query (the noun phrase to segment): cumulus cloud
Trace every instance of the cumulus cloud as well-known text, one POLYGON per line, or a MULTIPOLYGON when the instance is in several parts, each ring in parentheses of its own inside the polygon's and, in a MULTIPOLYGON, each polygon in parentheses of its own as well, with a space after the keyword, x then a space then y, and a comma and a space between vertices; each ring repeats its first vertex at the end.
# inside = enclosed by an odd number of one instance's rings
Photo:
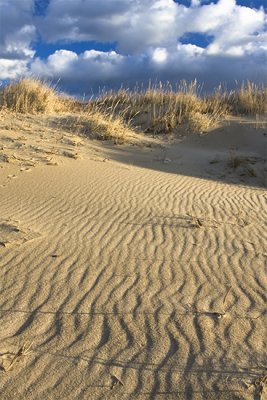
POLYGON ((193 0, 190 8, 170 0, 92 0, 88 1, 80 0, 50 0, 46 16, 38 19, 38 27, 45 39, 51 42, 68 39, 74 41, 96 40, 102 42, 108 41, 117 43, 119 52, 128 54, 145 51, 149 46, 160 47, 174 46, 179 38, 188 32, 197 32, 209 34, 214 38, 210 51, 216 53, 223 51, 230 51, 230 47, 241 46, 245 42, 253 42, 255 34, 264 30, 265 14, 263 9, 259 10, 237 5, 235 0, 220 0, 215 5, 214 3, 201 5, 200 0, 193 0))
POLYGON ((15 79, 21 76, 24 76, 28 74, 28 61, 22 60, 18 60, 0 59, 0 80, 13 79, 15 79))
POLYGON ((0 48, 0 79, 14 78, 24 73, 27 69, 27 65, 34 55, 34 52, 31 47, 31 41, 35 38, 36 29, 32 21, 33 0, 14 0, 10 1, 6 0, 0 0, 0 21, 1 25, 0 48))
POLYGON ((63 87, 67 87, 71 92, 83 92, 90 93, 92 89, 95 90, 100 86, 121 84, 123 81, 132 80, 133 78, 140 79, 144 76, 144 72, 147 71, 146 63, 141 56, 122 56, 114 51, 108 52, 103 52, 92 50, 86 51, 78 56, 74 51, 58 50, 47 58, 47 60, 35 59, 31 66, 31 73, 36 76, 40 76, 49 79, 59 79, 63 87))
POLYGON ((38 27, 45 40, 52 42, 60 40, 83 41, 94 40, 102 42, 110 41, 118 43, 119 50, 126 53, 137 52, 149 46, 164 45, 176 41, 176 32, 170 28, 175 25, 175 21, 179 7, 173 0, 91 0, 87 1, 81 0, 50 0, 45 18, 37 18, 38 27))
POLYGON ((63 87, 74 93, 81 93, 89 94, 101 87, 105 86, 109 88, 118 87, 123 83, 127 86, 132 86, 141 81, 147 83, 149 79, 155 79, 174 81, 178 81, 182 79, 192 80, 197 77, 200 82, 205 82, 208 90, 222 82, 233 84, 235 80, 251 79, 255 81, 262 80, 266 71, 263 63, 258 63, 259 60, 252 58, 249 53, 240 57, 229 55, 210 55, 207 50, 195 45, 179 43, 171 52, 163 48, 150 49, 146 55, 120 55, 114 51, 108 52, 103 52, 91 50, 78 55, 73 51, 60 50, 49 56, 47 60, 36 59, 31 66, 31 72, 35 75, 44 77, 48 79, 59 79, 63 87))

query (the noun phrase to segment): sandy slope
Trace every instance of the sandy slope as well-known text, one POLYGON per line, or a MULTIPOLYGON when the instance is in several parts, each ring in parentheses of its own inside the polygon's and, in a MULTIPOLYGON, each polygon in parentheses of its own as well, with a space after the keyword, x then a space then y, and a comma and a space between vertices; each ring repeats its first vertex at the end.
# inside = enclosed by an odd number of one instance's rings
POLYGON ((260 378, 266 374, 266 246, 266 196, 263 186, 264 130, 255 131, 243 125, 244 138, 239 134, 239 143, 246 143, 245 137, 254 134, 253 142, 239 151, 251 160, 257 176, 246 175, 242 165, 233 173, 227 165, 228 150, 232 146, 228 127, 217 133, 218 141, 214 144, 214 136, 188 138, 185 142, 149 148, 104 145, 84 140, 83 145, 71 144, 73 138, 46 131, 42 133, 24 132, 24 145, 15 150, 20 132, 2 130, 2 158, 0 173, 0 259, 1 289, 0 300, 1 334, 0 357, 2 364, 0 379, 3 400, 46 399, 259 399, 262 388, 260 378), (21 345, 32 343, 32 351, 21 358, 5 373, 21 345), (71 160, 64 152, 78 153, 81 159, 71 160), (30 147, 37 140, 40 151, 30 147), (243 179, 242 185, 228 182, 243 179), (8 164, 3 153, 10 159, 8 164))

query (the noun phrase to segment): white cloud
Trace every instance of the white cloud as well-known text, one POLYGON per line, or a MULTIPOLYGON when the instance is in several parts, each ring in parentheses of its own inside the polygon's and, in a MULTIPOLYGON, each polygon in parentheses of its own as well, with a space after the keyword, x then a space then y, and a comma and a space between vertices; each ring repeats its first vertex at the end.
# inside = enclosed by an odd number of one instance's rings
POLYGON ((127 57, 123 57, 115 52, 101 52, 93 50, 86 51, 79 55, 72 51, 60 50, 49 56, 47 60, 35 59, 31 66, 31 71, 34 75, 41 76, 52 79, 55 78, 72 83, 71 84, 84 82, 85 86, 90 81, 92 84, 102 82, 104 83, 119 77, 120 73, 123 73, 125 60, 127 60, 127 57))
POLYGON ((0 0, 1 31, 0 42, 0 79, 14 78, 24 73, 27 68, 27 64, 32 58, 34 54, 30 44, 35 37, 36 29, 32 22, 32 18, 33 0, 14 0, 10 1, 6 0, 0 0))
POLYGON ((176 40, 176 31, 171 29, 175 24, 178 9, 177 4, 170 0, 86 0, 51 0, 47 11, 47 15, 43 18, 37 18, 37 25, 45 40, 53 42, 60 40, 65 40, 84 41, 89 40, 117 42, 120 50, 125 53, 138 52, 150 46, 165 45, 176 40))
POLYGON ((18 77, 26 75, 28 72, 28 62, 24 60, 16 60, 0 59, 0 79, 4 80, 7 79, 15 79, 18 77))
POLYGON ((165 62, 168 56, 168 53, 166 49, 164 48, 156 48, 153 52, 153 57, 152 55, 153 60, 157 63, 161 63, 165 62))
POLYGON ((200 0, 191 0, 191 5, 192 7, 196 7, 200 6, 201 2, 200 0))
POLYGON ((46 17, 38 19, 37 24, 44 38, 51 42, 68 39, 74 41, 90 40, 116 42, 120 52, 127 54, 145 51, 149 47, 164 47, 175 46, 177 39, 188 32, 206 33, 214 37, 214 45, 210 52, 226 51, 229 46, 241 45, 239 41, 251 39, 256 31, 263 31, 265 15, 263 9, 259 10, 237 5, 235 0, 220 0, 215 5, 214 3, 201 5, 200 0, 192 0, 190 8, 170 0, 74 0, 50 0, 46 17))
POLYGON ((235 57, 231 54, 217 55, 210 55, 207 50, 191 44, 184 45, 180 43, 171 52, 164 48, 158 48, 145 55, 121 55, 114 52, 103 52, 91 50, 78 55, 74 52, 66 51, 58 51, 52 55, 45 61, 37 59, 33 62, 31 70, 33 74, 51 79, 60 79, 63 89, 67 88, 74 93, 83 92, 89 93, 101 86, 118 87, 123 83, 127 86, 133 85, 138 81, 148 82, 149 78, 174 81, 184 79, 193 80, 196 76, 200 82, 205 82, 209 88, 222 82, 233 84, 235 80, 251 79, 256 81, 263 79, 265 72, 264 64, 260 62, 261 55, 259 52, 256 57, 252 58, 249 53, 238 56, 239 49, 237 47, 235 57))

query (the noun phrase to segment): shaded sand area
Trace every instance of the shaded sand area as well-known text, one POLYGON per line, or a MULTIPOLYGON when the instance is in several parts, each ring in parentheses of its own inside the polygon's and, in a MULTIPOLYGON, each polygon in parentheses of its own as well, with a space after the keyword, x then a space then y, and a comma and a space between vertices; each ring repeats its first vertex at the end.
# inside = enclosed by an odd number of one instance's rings
POLYGON ((0 174, 0 267, 1 281, 0 304, 1 330, 0 363, 1 400, 67 399, 265 399, 267 363, 266 352, 266 193, 264 189, 266 130, 247 124, 229 123, 224 127, 203 137, 191 136, 185 139, 152 139, 148 146, 116 145, 92 141, 54 130, 42 128, 41 122, 30 121, 28 126, 9 129, 2 124, 1 131, 0 174))

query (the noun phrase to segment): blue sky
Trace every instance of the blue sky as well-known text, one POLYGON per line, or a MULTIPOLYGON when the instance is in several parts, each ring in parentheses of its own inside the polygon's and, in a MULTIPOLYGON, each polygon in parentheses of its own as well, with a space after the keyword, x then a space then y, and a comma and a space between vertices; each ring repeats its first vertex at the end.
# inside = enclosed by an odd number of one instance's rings
POLYGON ((154 79, 177 81, 184 79, 190 80, 196 78, 209 88, 222 82, 232 87, 235 80, 251 79, 258 81, 266 81, 267 40, 266 33, 266 9, 262 0, 216 0, 212 2, 197 0, 68 0, 0 0, 1 35, 0 40, 0 80, 16 79, 22 76, 34 75, 52 81, 60 81, 61 88, 68 92, 77 94, 93 90, 100 86, 117 87, 122 84, 129 85, 154 79))

